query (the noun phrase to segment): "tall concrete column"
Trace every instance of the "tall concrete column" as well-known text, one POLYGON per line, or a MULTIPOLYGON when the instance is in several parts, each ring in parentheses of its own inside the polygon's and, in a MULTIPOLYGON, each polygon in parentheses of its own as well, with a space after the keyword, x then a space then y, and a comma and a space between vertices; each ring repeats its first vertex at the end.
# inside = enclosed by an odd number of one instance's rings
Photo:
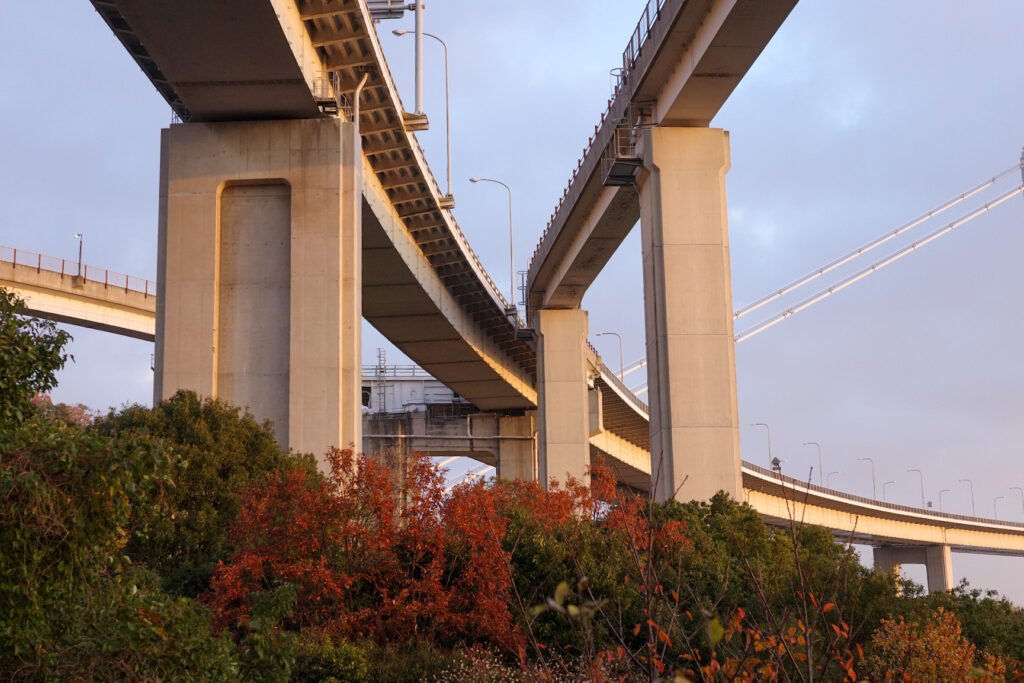
POLYGON ((537 481, 538 475, 536 440, 536 413, 529 411, 525 416, 498 417, 498 432, 500 437, 498 445, 497 476, 509 480, 520 479, 527 481, 537 481))
POLYGON ((890 572, 898 579, 901 573, 901 565, 906 564, 923 564, 926 568, 928 593, 951 591, 954 586, 950 546, 943 544, 927 546, 881 546, 873 549, 875 571, 890 572))
POLYGON ((589 428, 588 374, 585 353, 588 322, 587 312, 580 310, 560 310, 542 309, 535 314, 535 327, 538 337, 538 474, 543 487, 547 488, 552 478, 564 483, 569 475, 581 481, 587 481, 590 461, 589 428))
POLYGON ((259 419, 272 419, 280 444, 321 457, 330 446, 361 446, 361 145, 354 125, 327 118, 311 120, 180 124, 163 131, 159 252, 160 296, 157 325, 155 400, 164 399, 183 387, 246 407, 259 419))
POLYGON ((645 130, 642 145, 644 170, 639 181, 641 218, 653 492, 658 500, 708 500, 721 489, 738 500, 742 495, 725 178, 729 165, 728 133, 720 129, 655 127, 645 130))

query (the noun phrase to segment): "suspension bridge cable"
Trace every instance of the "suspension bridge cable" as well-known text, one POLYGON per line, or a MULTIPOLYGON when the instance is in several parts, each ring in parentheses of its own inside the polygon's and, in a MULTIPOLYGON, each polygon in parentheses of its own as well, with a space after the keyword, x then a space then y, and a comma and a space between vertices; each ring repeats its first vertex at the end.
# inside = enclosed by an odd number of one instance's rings
POLYGON ((975 195, 1020 169, 1024 175, 1024 154, 1021 162, 986 181, 931 210, 915 219, 836 259, 775 291, 734 312, 734 320, 739 318, 771 302, 866 253, 937 215, 975 195))
POLYGON ((983 205, 962 217, 930 233, 923 238, 891 254, 883 259, 823 290, 778 314, 746 330, 735 336, 735 342, 738 343, 763 331, 875 272, 943 235, 951 231, 1024 191, 1024 183, 994 200, 983 205))

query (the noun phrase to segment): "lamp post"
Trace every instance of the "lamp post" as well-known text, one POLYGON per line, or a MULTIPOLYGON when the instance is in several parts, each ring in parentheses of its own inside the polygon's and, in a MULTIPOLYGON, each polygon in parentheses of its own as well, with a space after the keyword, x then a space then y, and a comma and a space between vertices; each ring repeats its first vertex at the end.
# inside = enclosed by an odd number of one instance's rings
POLYGON ((770 469, 774 465, 771 453, 771 443, 770 428, 767 423, 752 423, 751 426, 761 426, 765 427, 767 431, 768 445, 768 458, 770 469))
POLYGON ((887 502, 886 491, 886 487, 890 484, 892 484, 897 483, 893 480, 891 480, 883 483, 883 502, 887 502))
POLYGON ((941 489, 939 492, 939 509, 941 513, 943 511, 942 496, 943 493, 952 491, 950 490, 952 489, 941 489))
POLYGON ((974 494, 973 481, 970 479, 959 479, 957 483, 968 483, 970 487, 971 494, 972 510, 972 516, 976 516, 975 499, 974 494))
POLYGON ((873 500, 877 500, 876 478, 875 475, 875 465, 873 459, 869 457, 862 457, 857 459, 860 461, 868 461, 871 465, 872 478, 873 496, 872 495, 873 500))
POLYGON ((993 499, 994 519, 998 519, 998 515, 997 502, 1004 499, 1004 496, 998 496, 993 499))
POLYGON ((74 237, 79 240, 78 260, 77 273, 77 277, 80 281, 82 274, 82 263, 83 241, 83 233, 74 233, 74 237))
POLYGON ((832 471, 827 474, 826 481, 827 488, 831 488, 831 477, 836 474, 840 474, 840 471, 832 471))
POLYGON ((615 332, 602 332, 595 335, 598 336, 605 336, 612 335, 618 338, 619 347, 620 365, 619 378, 621 382, 623 375, 623 345, 622 338, 620 334, 615 332))
MULTIPOLYGON (((432 33, 422 32, 422 36, 427 36, 439 42, 443 48, 445 71, 445 104, 446 126, 447 164, 447 193, 443 200, 444 206, 441 208, 454 208, 454 199, 452 193, 451 147, 450 124, 450 91, 449 82, 448 51, 446 43, 440 38, 432 33)), ((400 36, 408 34, 407 30, 393 30, 393 35, 400 36)), ((418 99, 416 107, 420 107, 422 103, 418 99)), ((418 108, 417 113, 422 113, 418 108)), ((417 98, 421 97, 417 93, 417 98)))
POLYGON ((484 182, 489 182, 498 184, 502 186, 507 190, 509 197, 509 225, 510 247, 510 299, 509 304, 515 308, 515 303, 514 288, 515 284, 514 279, 514 241, 513 226, 512 203, 512 192, 509 186, 503 182, 498 180, 487 178, 475 178, 468 179, 473 183, 484 182))
POLYGON ((824 475, 822 463, 821 449, 821 445, 817 442, 805 442, 802 444, 806 446, 813 445, 817 447, 818 458, 819 462, 819 484, 824 485, 823 477, 824 475))
POLYGON ((1024 488, 1020 487, 1010 487, 1010 490, 1014 490, 1018 491, 1021 497, 1022 508, 1022 512, 1024 512, 1024 488))
POLYGON ((907 472, 915 472, 919 474, 921 491, 921 503, 923 509, 925 506, 925 501, 923 479, 923 472, 919 469, 907 469, 907 472))

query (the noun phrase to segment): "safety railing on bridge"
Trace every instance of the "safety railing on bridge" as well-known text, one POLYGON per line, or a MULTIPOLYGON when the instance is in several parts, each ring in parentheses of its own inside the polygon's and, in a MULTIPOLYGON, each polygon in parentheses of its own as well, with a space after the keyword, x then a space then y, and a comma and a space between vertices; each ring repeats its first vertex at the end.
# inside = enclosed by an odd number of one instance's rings
POLYGON ((622 71, 620 75, 620 80, 626 77, 633 67, 637 57, 650 34, 651 28, 660 16, 661 10, 667 0, 649 0, 623 53, 622 62, 622 71))
POLYGON ((156 283, 147 279, 128 275, 86 264, 74 260, 44 255, 30 251, 4 246, 0 246, 0 262, 5 262, 20 266, 32 268, 39 272, 45 271, 60 274, 61 278, 82 277, 84 280, 100 284, 107 288, 138 292, 147 297, 156 295, 157 290, 156 283))
POLYGON ((602 360, 601 364, 602 379, 610 384, 614 385, 618 390, 638 407, 642 408, 643 412, 649 414, 649 407, 647 403, 643 401, 631 390, 624 383, 602 360))
POLYGON ((882 501, 840 491, 785 475, 778 471, 756 465, 747 461, 742 461, 742 466, 746 468, 794 487, 828 495, 853 502, 866 504, 881 508, 942 519, 953 520, 972 523, 993 524, 1024 529, 1024 523, 949 513, 926 508, 921 508, 882 501))

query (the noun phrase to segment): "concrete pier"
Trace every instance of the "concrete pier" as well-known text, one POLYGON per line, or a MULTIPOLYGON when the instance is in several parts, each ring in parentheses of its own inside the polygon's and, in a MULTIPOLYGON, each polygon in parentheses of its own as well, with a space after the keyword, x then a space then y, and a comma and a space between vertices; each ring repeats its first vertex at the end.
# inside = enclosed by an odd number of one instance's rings
POLYGON ((563 484, 569 476, 581 481, 587 481, 590 462, 590 404, 588 394, 588 373, 585 350, 588 327, 587 312, 578 309, 562 310, 542 309, 535 316, 538 344, 538 475, 543 486, 547 487, 553 478, 563 484))
POLYGON ((707 500, 721 489, 738 499, 742 496, 725 178, 729 163, 728 133, 720 129, 655 127, 644 130, 642 145, 645 172, 639 178, 650 415, 650 433, 653 487, 656 499, 707 500))
POLYGON ((900 575, 901 564, 923 564, 926 568, 928 593, 951 591, 954 586, 950 545, 924 546, 881 546, 873 549, 875 571, 892 572, 897 579, 900 575))
POLYGON ((258 419, 273 419, 280 444, 320 456, 331 446, 345 448, 361 443, 361 148, 355 125, 334 119, 307 120, 177 124, 163 131, 158 279, 160 283, 157 316, 155 399, 159 400, 184 387, 247 407, 258 419))

